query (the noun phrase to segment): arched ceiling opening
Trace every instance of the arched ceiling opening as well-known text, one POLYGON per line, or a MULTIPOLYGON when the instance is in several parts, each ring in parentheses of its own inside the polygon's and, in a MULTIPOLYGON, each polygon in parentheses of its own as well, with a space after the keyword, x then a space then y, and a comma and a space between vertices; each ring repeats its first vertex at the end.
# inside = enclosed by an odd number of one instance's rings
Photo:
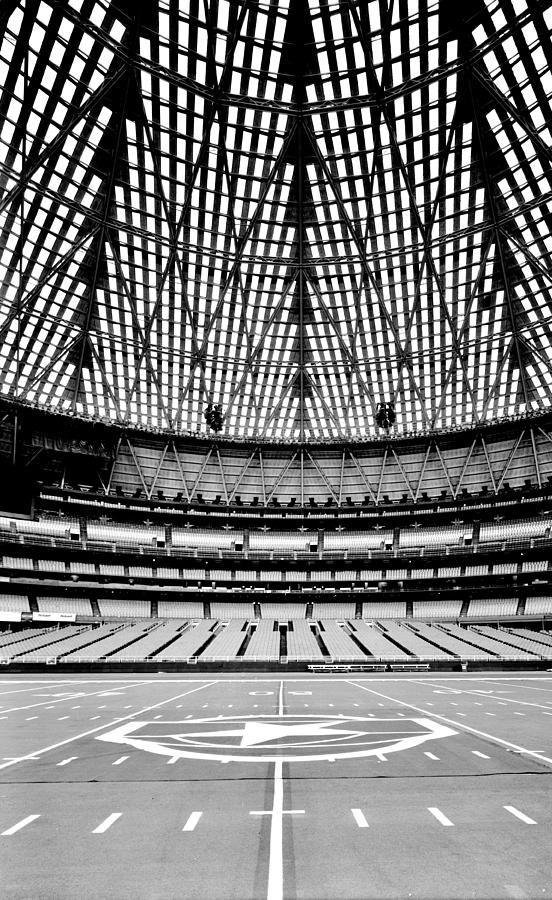
POLYGON ((374 418, 378 402, 395 404, 394 434, 434 432, 544 411, 552 402, 552 133, 552 4, 535 0, 469 0, 459 7, 448 0, 161 0, 143 5, 124 0, 4 0, 0 9, 0 392, 10 399, 72 414, 176 433, 208 432, 203 415, 208 403, 222 404, 224 436, 283 441, 356 440, 381 435, 374 418))

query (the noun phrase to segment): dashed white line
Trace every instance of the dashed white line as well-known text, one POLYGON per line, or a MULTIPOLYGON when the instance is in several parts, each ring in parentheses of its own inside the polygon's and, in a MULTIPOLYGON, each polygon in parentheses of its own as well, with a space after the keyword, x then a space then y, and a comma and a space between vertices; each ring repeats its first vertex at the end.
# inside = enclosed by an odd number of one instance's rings
POLYGON ((92 831, 92 834, 100 834, 106 832, 122 815, 122 813, 113 813, 109 816, 92 831))
POLYGON ((73 756, 63 760, 56 764, 58 766, 64 766, 76 759, 79 757, 73 756))
POLYGON ((122 756, 113 762, 112 765, 119 765, 121 764, 129 758, 128 756, 122 756))
POLYGON ((439 757, 428 751, 424 751, 424 755, 426 755, 429 759, 437 761, 440 759, 439 757))
POLYGON ((535 820, 532 819, 520 811, 516 808, 512 806, 507 805, 503 808, 526 824, 533 825, 537 824, 535 820))
POLYGON ((188 832, 193 831, 196 827, 202 815, 202 811, 193 811, 190 815, 183 827, 182 831, 188 832))
POLYGON ((471 751, 473 755, 475 755, 483 759, 489 759, 491 758, 487 755, 479 751, 475 750, 471 751))
POLYGON ((436 807, 428 807, 428 811, 445 827, 452 826, 455 824, 436 807))
POLYGON ((359 828, 368 828, 369 824, 360 808, 351 808, 351 812, 355 820, 355 821, 359 828))
POLYGON ((63 717, 58 717, 58 721, 66 720, 67 719, 71 717, 67 716, 61 716, 63 717))
POLYGON ((26 721, 29 721, 34 720, 38 718, 38 716, 29 716, 31 717, 26 717, 26 721))
POLYGON ((33 821, 40 817, 39 813, 38 814, 30 815, 24 819, 2 832, 2 836, 9 836, 14 834, 25 827, 33 821))
POLYGON ((148 706, 122 717, 118 717, 104 724, 72 736, 63 740, 0 764, 0 770, 2 770, 16 764, 35 757, 39 754, 45 753, 108 728, 126 721, 172 702, 185 696, 215 685, 217 680, 203 683, 198 686, 193 688, 178 695, 148 706))

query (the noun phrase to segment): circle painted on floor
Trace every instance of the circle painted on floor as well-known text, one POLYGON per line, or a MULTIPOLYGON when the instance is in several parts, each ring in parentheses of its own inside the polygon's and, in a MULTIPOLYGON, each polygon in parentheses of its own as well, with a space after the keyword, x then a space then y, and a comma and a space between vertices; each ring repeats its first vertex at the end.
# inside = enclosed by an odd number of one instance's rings
POLYGON ((384 762, 389 754, 407 750, 433 740, 455 735, 456 731, 428 718, 406 718, 311 715, 197 717, 183 721, 165 720, 136 720, 125 723, 95 738, 105 742, 128 746, 146 752, 170 757, 176 762, 179 758, 212 760, 221 762, 312 761, 374 757, 384 762))

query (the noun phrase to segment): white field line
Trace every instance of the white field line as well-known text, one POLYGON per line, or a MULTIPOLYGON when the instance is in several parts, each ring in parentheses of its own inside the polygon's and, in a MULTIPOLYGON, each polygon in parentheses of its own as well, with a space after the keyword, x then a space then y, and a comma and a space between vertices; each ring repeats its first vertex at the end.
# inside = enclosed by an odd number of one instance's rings
POLYGON ((119 765, 126 761, 129 757, 130 756, 122 756, 112 763, 112 765, 119 765))
POLYGON ((19 693, 31 693, 38 690, 55 688, 60 687, 62 688, 69 685, 79 684, 79 682, 68 681, 64 682, 47 682, 43 684, 35 684, 31 687, 22 688, 0 691, 0 697, 10 694, 19 693))
POLYGON ((352 808, 351 812, 355 820, 355 821, 359 828, 368 828, 369 824, 366 819, 361 809, 357 808, 352 808))
POLYGON ((115 719, 76 735, 25 755, 0 764, 0 770, 7 768, 15 764, 40 755, 105 729, 111 728, 120 723, 142 715, 152 710, 171 702, 175 700, 216 684, 218 681, 211 681, 172 697, 168 698, 157 703, 143 708, 137 711, 115 719))
MULTIPOLYGON (((488 694, 482 694, 476 690, 470 690, 460 689, 462 694, 473 695, 481 699, 499 701, 502 703, 512 703, 544 709, 550 709, 550 707, 535 702, 519 700, 517 699, 501 696, 495 696, 488 694)), ((439 688, 443 686, 436 683, 430 683, 426 681, 416 681, 415 683, 423 684, 435 688, 439 688)), ((459 705, 455 703, 451 703, 451 705, 459 705)), ((474 705, 482 705, 481 703, 477 703, 474 705)), ((415 682, 413 678, 411 682, 415 682)))
POLYGON ((515 808, 516 807, 506 805, 504 808, 506 810, 526 824, 533 824, 531 825, 537 824, 534 820, 529 817, 515 808))
POLYGON ((283 762, 279 760, 274 763, 274 791, 271 822, 269 866, 267 900, 283 900, 283 781, 282 774, 283 762))
POLYGON ((185 832, 193 831, 197 825, 202 815, 202 811, 194 811, 188 818, 182 830, 185 832))
POLYGON ((518 745, 506 740, 474 728, 464 723, 459 723, 454 720, 431 711, 419 707, 402 700, 387 695, 351 681, 347 681, 351 685, 383 698, 389 701, 395 702, 401 705, 423 714, 440 720, 456 727, 465 732, 469 732, 529 755, 547 763, 552 764, 552 759, 534 751, 530 751, 518 745))
POLYGON ((101 834, 107 831, 113 824, 116 821, 122 816, 122 813, 113 813, 109 816, 99 825, 91 832, 94 834, 101 834))
POLYGON ((2 836, 9 836, 14 834, 41 816, 35 814, 29 816, 2 832, 2 836))
MULTIPOLYGON (((52 705, 74 700, 75 699, 83 700, 89 697, 100 695, 104 693, 106 689, 104 688, 89 693, 73 692, 71 696, 54 699, 51 698, 41 702, 27 705, 27 706, 3 709, 2 714, 31 709, 48 705, 52 705), (80 693, 78 697, 75 696, 76 693, 80 693)), ((148 682, 142 681, 125 686, 129 688, 145 686, 148 682)))
POLYGON ((279 688, 278 711, 278 716, 283 716, 284 706, 283 697, 284 687, 284 683, 281 679, 279 688))
POLYGON ((489 759, 491 758, 487 755, 477 750, 471 750, 472 754, 484 759, 489 759))
POLYGON ((455 824, 442 813, 438 808, 434 807, 429 807, 428 810, 443 826, 452 826, 455 824))

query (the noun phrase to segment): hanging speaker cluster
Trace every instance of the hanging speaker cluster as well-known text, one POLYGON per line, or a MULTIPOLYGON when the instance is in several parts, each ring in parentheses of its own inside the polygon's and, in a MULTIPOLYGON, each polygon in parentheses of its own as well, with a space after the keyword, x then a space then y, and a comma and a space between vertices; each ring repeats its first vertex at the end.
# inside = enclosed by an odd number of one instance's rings
POLYGON ((223 419, 222 406, 219 404, 215 404, 209 403, 204 413, 204 417, 210 429, 215 432, 221 432, 223 425, 223 419))
POLYGON ((389 430, 396 421, 396 416, 394 406, 394 404, 390 402, 381 402, 377 404, 376 415, 376 423, 379 428, 389 430))

